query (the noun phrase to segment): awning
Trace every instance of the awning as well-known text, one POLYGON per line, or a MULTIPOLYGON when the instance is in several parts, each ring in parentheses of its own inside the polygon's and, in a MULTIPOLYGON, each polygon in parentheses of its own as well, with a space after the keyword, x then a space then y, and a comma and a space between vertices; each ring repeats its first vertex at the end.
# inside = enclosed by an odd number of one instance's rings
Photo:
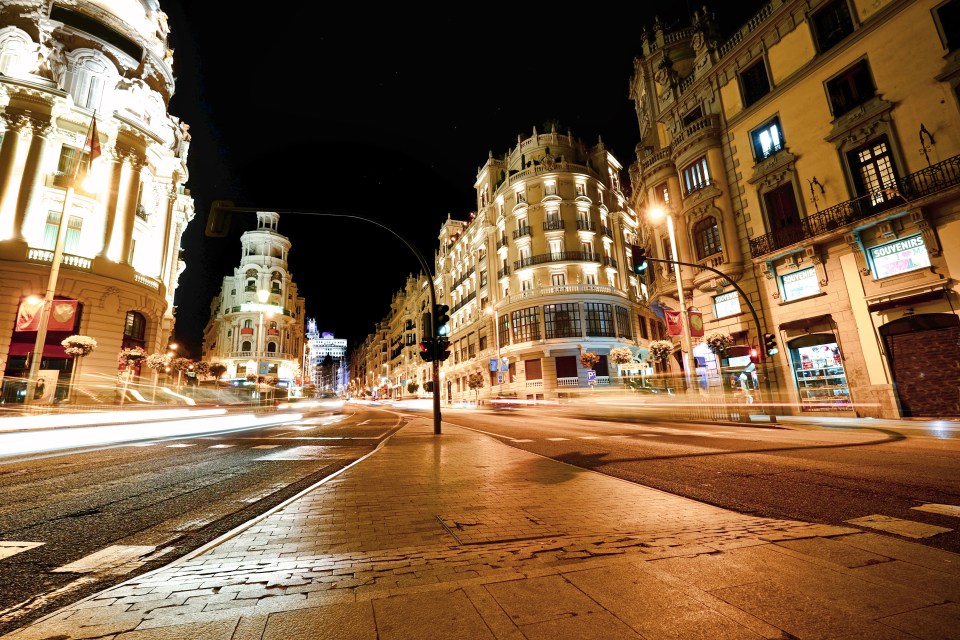
MULTIPOLYGON (((10 344, 8 356, 24 356, 34 352, 34 343, 19 343, 15 342, 10 344)), ((62 358, 72 358, 65 351, 63 346, 59 344, 47 344, 44 346, 43 357, 62 358)))
POLYGON ((797 320, 790 321, 780 324, 779 327, 782 330, 789 330, 801 328, 809 328, 820 324, 827 323, 832 321, 832 314, 824 314, 818 316, 797 320))
POLYGON ((944 297, 945 292, 942 288, 936 290, 898 298, 868 304, 868 310, 871 312, 878 312, 888 310, 894 308, 920 304, 940 299, 944 297))

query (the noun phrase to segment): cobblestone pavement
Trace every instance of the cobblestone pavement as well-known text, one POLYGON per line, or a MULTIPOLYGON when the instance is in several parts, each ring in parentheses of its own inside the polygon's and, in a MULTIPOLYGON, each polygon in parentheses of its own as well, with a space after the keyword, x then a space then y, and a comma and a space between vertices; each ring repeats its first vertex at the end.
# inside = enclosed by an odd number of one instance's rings
POLYGON ((223 640, 313 638, 378 640, 471 639, 792 638, 960 638, 960 556, 858 529, 746 516, 517 450, 487 436, 449 425, 436 437, 429 419, 415 419, 372 454, 246 526, 172 564, 103 591, 3 637, 10 640, 89 638, 136 640, 179 638, 223 640))

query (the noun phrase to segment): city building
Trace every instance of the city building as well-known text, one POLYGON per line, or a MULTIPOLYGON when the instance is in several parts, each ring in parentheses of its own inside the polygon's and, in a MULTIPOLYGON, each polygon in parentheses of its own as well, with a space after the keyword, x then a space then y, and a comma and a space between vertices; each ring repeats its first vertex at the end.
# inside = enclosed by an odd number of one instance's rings
POLYGON ((326 332, 320 333, 317 328, 316 320, 310 317, 307 321, 306 340, 306 364, 304 373, 318 390, 332 391, 338 394, 344 393, 347 387, 349 376, 346 356, 348 343, 346 339, 337 339, 332 333, 326 332))
MULTIPOLYGON (((638 242, 638 221, 619 182, 622 166, 600 141, 589 149, 571 133, 561 134, 552 126, 550 132, 518 137, 516 146, 497 159, 491 153, 476 177, 477 209, 464 220, 447 219, 440 230, 433 282, 438 302, 449 306, 449 357, 442 362, 440 394, 447 402, 476 401, 503 394, 526 399, 555 399, 594 385, 605 386, 620 379, 620 369, 607 358, 613 348, 624 347, 641 360, 647 355, 642 347, 653 331, 659 332, 660 319, 646 308, 644 284, 633 274, 630 246, 638 242), (598 356, 591 368, 582 363, 584 353, 598 356)), ((388 388, 403 389, 402 380, 417 381, 420 393, 433 377, 432 364, 419 359, 419 342, 426 336, 424 313, 430 310, 429 284, 410 277, 404 291, 397 295, 376 339, 372 336, 354 353, 353 376, 363 373, 371 380, 388 378, 388 388)))
POLYGON ((960 328, 958 286, 960 266, 960 2, 937 0, 867 2, 863 0, 772 0, 727 41, 718 41, 713 14, 697 11, 691 25, 667 29, 658 22, 641 34, 643 55, 635 59, 629 92, 639 119, 638 161, 630 167, 632 206, 640 215, 640 235, 650 257, 683 261, 680 289, 668 265, 656 264, 649 283, 651 300, 679 310, 681 291, 690 306, 702 312, 705 333, 720 332, 733 337, 733 348, 716 356, 703 344, 693 346, 711 389, 729 391, 751 367, 749 351, 756 347, 760 363, 748 385, 785 404, 776 411, 881 417, 960 416, 960 328), (675 254, 666 228, 648 213, 663 208, 676 227, 675 254), (767 357, 764 343, 773 340, 776 352, 767 357))
MULTIPOLYGON (((98 346, 83 359, 82 373, 75 383, 88 395, 117 381, 120 349, 141 347, 146 353, 164 351, 174 326, 174 293, 185 265, 180 254, 180 238, 194 215, 194 202, 184 185, 188 179, 189 127, 166 111, 175 86, 166 17, 154 0, 105 2, 20 0, 0 4, 0 222, 0 365, 5 377, 3 401, 22 401, 24 385, 15 381, 38 369, 57 391, 42 400, 62 399, 77 362, 60 344, 65 337, 78 334, 95 339, 98 346), (42 339, 42 358, 32 363, 29 359, 42 339), (58 247, 63 257, 52 270, 58 247), (85 178, 100 178, 98 186, 85 178)), ((139 376, 139 363, 125 369, 128 378, 139 376)))
POLYGON ((211 363, 222 363, 226 368, 225 378, 244 379, 258 371, 260 377, 291 385, 300 376, 305 347, 304 324, 304 301, 287 267, 291 241, 277 231, 279 214, 272 212, 257 212, 257 226, 241 234, 241 254, 239 263, 231 275, 224 277, 221 291, 210 303, 210 317, 203 334, 203 358, 211 363))

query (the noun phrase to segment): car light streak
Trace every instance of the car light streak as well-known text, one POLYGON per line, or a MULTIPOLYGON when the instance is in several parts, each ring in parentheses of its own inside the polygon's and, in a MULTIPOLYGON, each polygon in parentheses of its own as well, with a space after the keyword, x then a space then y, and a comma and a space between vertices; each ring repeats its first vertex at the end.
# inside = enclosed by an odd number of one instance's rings
POLYGON ((129 422, 141 422, 162 419, 175 419, 226 414, 226 409, 217 408, 200 410, 180 409, 110 411, 86 413, 70 413, 47 415, 21 416, 0 418, 0 432, 52 428, 56 427, 102 425, 129 422))
POLYGON ((141 422, 139 416, 144 412, 132 412, 137 422, 133 424, 126 424, 58 429, 47 429, 39 432, 23 431, 0 434, 0 457, 46 452, 108 444, 114 444, 151 439, 199 435, 208 433, 255 428, 297 421, 303 417, 301 413, 281 413, 262 416, 251 414, 237 414, 224 416, 166 420, 147 423, 141 422))

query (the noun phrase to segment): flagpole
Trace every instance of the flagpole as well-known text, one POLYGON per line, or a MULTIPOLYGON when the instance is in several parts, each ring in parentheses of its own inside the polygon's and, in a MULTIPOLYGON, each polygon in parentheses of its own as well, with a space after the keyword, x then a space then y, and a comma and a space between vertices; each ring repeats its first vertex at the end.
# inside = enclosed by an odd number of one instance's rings
MULTIPOLYGON (((60 266, 64 250, 66 233, 68 228, 68 215, 72 208, 76 180, 78 175, 83 153, 90 143, 90 171, 95 158, 100 155, 99 140, 93 139, 96 134, 95 111, 86 135, 81 155, 74 163, 68 178, 58 229, 56 241, 46 290, 38 324, 34 350, 31 356, 24 403, 28 404, 34 402, 34 394, 44 350, 51 311, 58 280, 60 266)), ((56 391, 54 387, 53 393, 55 398, 56 391)))

